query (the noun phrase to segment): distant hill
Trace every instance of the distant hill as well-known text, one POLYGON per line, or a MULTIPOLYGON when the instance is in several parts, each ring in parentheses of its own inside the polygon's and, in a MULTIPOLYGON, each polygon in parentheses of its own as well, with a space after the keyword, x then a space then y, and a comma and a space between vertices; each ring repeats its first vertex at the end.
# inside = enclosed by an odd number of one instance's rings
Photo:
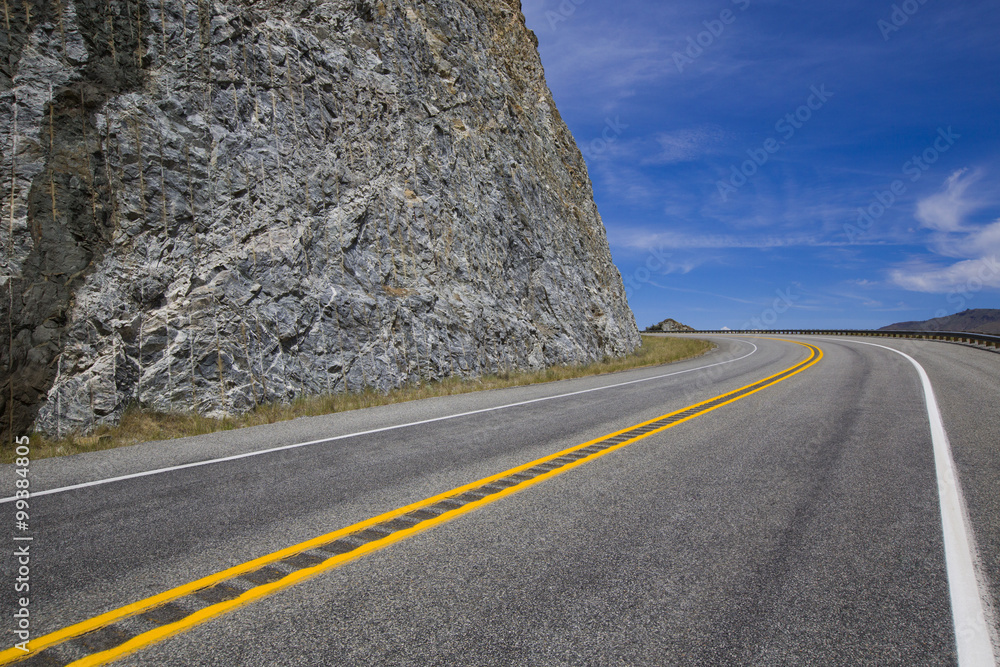
POLYGON ((696 329, 687 325, 682 324, 671 318, 668 318, 661 322, 653 325, 645 329, 645 333, 657 333, 680 332, 692 332, 696 329))
POLYGON ((901 322, 884 327, 879 330, 890 331, 908 330, 917 331, 943 331, 972 332, 988 334, 1000 334, 1000 309, 971 309, 956 314, 924 321, 901 322))

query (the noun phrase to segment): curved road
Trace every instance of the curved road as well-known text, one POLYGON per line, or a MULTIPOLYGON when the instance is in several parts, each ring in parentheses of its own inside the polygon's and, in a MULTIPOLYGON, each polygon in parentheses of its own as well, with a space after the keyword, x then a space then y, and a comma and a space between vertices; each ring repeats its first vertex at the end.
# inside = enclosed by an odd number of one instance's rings
MULTIPOLYGON (((140 649, 116 665, 371 665, 958 664, 931 430, 921 382, 909 360, 888 350, 843 338, 797 338, 822 350, 820 361, 773 384, 616 449, 462 509, 450 520, 400 540, 140 649)), ((33 639, 296 544, 716 397, 818 358, 807 346, 774 338, 716 337, 717 351, 680 364, 544 385, 448 397, 31 464, 32 492, 55 491, 31 498, 31 631, 33 639), (235 456, 207 465, 184 465, 235 456)), ((976 543, 983 600, 996 607, 1000 589, 1000 355, 942 342, 877 341, 907 353, 925 367, 938 399, 976 543)), ((22 664, 66 664, 116 644, 115 631, 136 633, 182 618, 187 598, 81 638, 58 644, 22 664)), ((11 582, 2 597, 2 617, 10 620, 16 609, 11 582)), ((14 495, 14 470, 3 467, 0 496, 14 495)), ((0 576, 14 582, 15 559, 7 558, 0 576)), ((3 512, 12 526, 14 505, 5 502, 3 512)))

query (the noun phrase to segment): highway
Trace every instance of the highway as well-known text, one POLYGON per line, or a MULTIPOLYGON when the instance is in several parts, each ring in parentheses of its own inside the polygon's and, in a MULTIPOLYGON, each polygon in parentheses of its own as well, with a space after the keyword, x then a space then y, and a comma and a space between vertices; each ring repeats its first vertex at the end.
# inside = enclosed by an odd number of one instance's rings
MULTIPOLYGON (((956 574, 946 560, 935 446, 924 388, 909 355, 925 370, 937 400, 964 500, 976 589, 987 624, 963 645, 996 650, 1000 598, 1000 354, 943 342, 807 337, 708 336, 718 348, 706 356, 667 366, 520 388, 435 399, 31 463, 31 637, 47 646, 24 660, 16 650, 0 654, 0 664, 208 665, 960 665, 953 600, 956 574), (580 451, 537 464, 569 448, 580 451)), ((13 629, 15 558, 3 561, 2 616, 13 629)), ((14 495, 14 467, 0 470, 0 497, 14 495)), ((961 666, 983 664, 982 655, 965 652, 961 666)), ((4 519, 13 526, 14 503, 3 503, 4 519)))

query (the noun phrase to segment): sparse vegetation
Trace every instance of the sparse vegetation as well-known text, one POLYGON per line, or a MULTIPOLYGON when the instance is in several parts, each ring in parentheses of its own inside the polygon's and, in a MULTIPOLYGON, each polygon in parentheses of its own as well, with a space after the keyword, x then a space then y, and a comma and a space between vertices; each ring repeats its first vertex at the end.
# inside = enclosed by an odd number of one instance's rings
MULTIPOLYGON (((505 373, 477 378, 448 378, 442 381, 404 387, 385 393, 369 390, 359 393, 337 394, 304 397, 287 404, 264 405, 249 413, 231 418, 215 419, 191 413, 154 413, 135 408, 128 410, 117 427, 101 427, 87 437, 71 436, 57 440, 48 439, 36 434, 31 437, 32 460, 113 448, 142 442, 171 439, 284 421, 306 416, 316 416, 420 399, 542 383, 670 363, 699 356, 713 348, 707 341, 684 338, 665 338, 644 336, 642 346, 634 354, 620 358, 609 358, 594 364, 552 367, 542 371, 505 373)), ((13 459, 11 450, 4 448, 2 463, 10 463, 13 459)))

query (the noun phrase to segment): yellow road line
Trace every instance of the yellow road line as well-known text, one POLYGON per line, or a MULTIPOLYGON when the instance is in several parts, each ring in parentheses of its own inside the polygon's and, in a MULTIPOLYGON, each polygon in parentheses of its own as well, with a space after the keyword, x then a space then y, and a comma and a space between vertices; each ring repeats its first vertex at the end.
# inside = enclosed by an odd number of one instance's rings
POLYGON ((283 589, 448 521, 641 440, 751 395, 800 373, 819 362, 824 355, 818 347, 796 341, 774 339, 801 345, 811 350, 809 358, 787 369, 725 394, 628 427, 496 474, 244 563, 108 612, 29 641, 29 654, 13 647, 0 653, 0 665, 15 663, 48 648, 126 618, 134 616, 203 589, 350 535, 416 510, 427 507, 596 444, 679 414, 694 411, 690 415, 591 454, 462 506, 421 522, 410 528, 398 530, 383 538, 366 543, 347 553, 334 556, 314 566, 297 570, 274 582, 253 587, 234 599, 212 604, 179 620, 140 634, 118 646, 86 657, 71 663, 75 667, 101 665, 134 652, 262 597, 283 589))

